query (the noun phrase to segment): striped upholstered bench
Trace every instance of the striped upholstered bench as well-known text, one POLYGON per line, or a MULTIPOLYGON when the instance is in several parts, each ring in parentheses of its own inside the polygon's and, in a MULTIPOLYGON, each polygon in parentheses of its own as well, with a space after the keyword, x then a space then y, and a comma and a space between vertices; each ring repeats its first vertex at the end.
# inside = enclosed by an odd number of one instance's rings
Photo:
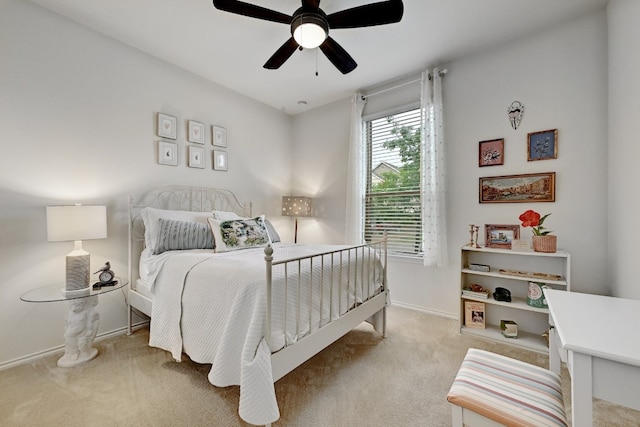
POLYGON ((524 427, 567 426, 567 422, 562 394, 560 377, 555 373, 543 368, 510 358, 482 350, 470 348, 466 355, 447 396, 447 400, 452 404, 452 416, 453 426, 519 426, 524 427))

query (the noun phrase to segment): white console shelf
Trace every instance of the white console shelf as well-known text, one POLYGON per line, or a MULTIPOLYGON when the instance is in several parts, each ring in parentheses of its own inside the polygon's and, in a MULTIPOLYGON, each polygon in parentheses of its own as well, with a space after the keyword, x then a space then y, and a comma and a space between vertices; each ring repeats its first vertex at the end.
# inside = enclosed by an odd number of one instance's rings
POLYGON ((561 249, 554 253, 544 253, 529 251, 518 251, 480 247, 462 246, 461 253, 460 309, 460 332, 543 353, 548 353, 547 339, 542 335, 548 328, 548 309, 535 307, 527 304, 529 282, 535 282, 554 289, 570 291, 570 255, 561 249), (465 301, 476 301, 485 303, 485 328, 475 328, 465 327, 465 301), (478 284, 491 291, 488 299, 468 297, 462 295, 462 288, 472 284, 478 284), (500 331, 500 320, 515 320, 518 325, 518 338, 505 338, 500 331), (512 298, 511 302, 497 301, 492 297, 496 287, 502 287, 510 290, 512 298), (486 265, 490 267, 490 271, 478 271, 469 269, 470 263, 486 265))

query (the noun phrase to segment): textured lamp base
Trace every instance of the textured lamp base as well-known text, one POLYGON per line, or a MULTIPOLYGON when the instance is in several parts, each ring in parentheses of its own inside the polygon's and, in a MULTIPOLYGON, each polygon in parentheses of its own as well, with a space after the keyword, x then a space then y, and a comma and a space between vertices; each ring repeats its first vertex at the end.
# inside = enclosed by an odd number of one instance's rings
POLYGON ((71 300, 69 303, 69 311, 65 320, 65 354, 57 362, 58 367, 68 368, 77 366, 93 359, 98 355, 98 350, 92 347, 99 325, 99 314, 96 308, 98 303, 98 295, 71 300))
POLYGON ((66 291, 72 291, 89 288, 90 268, 90 254, 84 251, 78 251, 77 249, 66 256, 66 291))

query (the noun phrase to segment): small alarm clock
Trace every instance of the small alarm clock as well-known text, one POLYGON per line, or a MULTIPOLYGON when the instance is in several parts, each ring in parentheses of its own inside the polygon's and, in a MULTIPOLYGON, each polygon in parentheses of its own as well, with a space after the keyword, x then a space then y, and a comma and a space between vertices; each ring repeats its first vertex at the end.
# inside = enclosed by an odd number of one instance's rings
POLYGON ((111 286, 115 285, 118 281, 115 281, 115 275, 110 266, 110 262, 107 261, 103 267, 99 270, 94 273, 95 274, 99 273, 98 279, 101 280, 93 285, 94 289, 99 289, 103 286, 111 286))

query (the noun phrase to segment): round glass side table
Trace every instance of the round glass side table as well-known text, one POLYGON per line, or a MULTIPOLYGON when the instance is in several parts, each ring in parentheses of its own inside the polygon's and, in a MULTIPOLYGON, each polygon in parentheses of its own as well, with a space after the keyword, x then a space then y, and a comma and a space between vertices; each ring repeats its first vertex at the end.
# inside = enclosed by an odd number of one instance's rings
POLYGON ((99 326, 99 314, 96 308, 99 295, 114 291, 123 288, 128 285, 128 280, 116 276, 114 285, 97 288, 89 287, 85 289, 74 291, 66 291, 64 283, 52 284, 31 290, 21 295, 20 299, 25 302, 34 303, 41 303, 69 301, 69 311, 65 320, 65 353, 57 362, 58 367, 74 367, 93 359, 98 355, 98 350, 92 346, 99 326))

